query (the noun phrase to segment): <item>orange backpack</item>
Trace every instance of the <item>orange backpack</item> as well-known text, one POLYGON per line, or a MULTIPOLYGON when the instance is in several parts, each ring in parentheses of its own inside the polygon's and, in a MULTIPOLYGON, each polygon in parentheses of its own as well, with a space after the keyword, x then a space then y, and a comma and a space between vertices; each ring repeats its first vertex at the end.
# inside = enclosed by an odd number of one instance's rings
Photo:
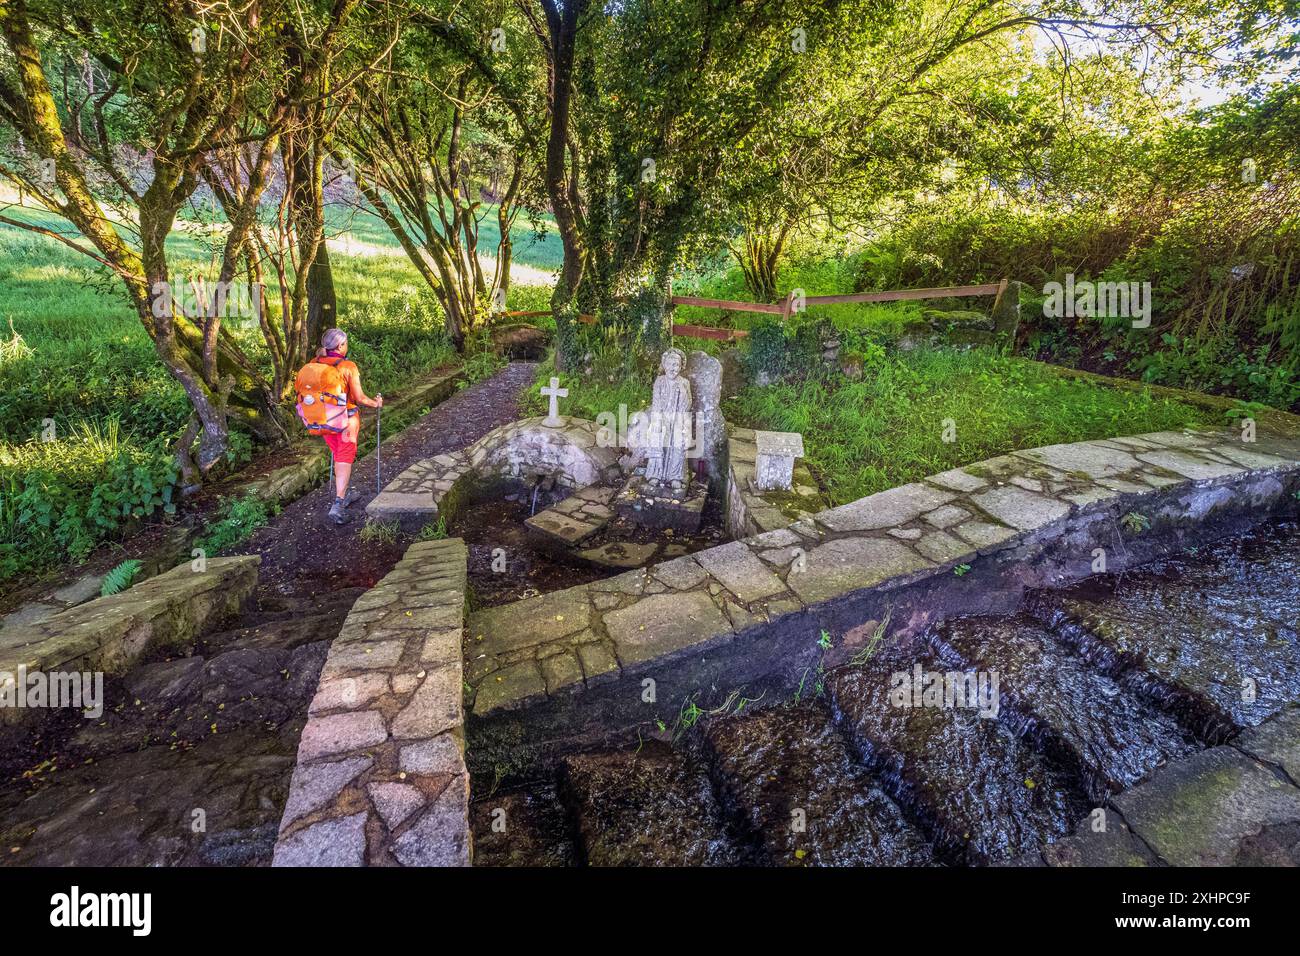
POLYGON ((343 375, 336 366, 344 359, 340 357, 319 357, 300 369, 294 385, 298 398, 297 411, 309 434, 317 436, 343 432, 347 425, 347 386, 343 375))

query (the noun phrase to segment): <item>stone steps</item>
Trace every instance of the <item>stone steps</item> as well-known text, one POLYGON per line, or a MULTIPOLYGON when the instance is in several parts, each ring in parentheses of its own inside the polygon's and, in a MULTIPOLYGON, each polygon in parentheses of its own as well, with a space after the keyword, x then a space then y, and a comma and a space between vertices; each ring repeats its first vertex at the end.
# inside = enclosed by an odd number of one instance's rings
POLYGON ((838 724, 892 797, 928 829, 941 855, 970 863, 989 863, 1035 848, 1045 834, 1064 835, 1088 809, 1075 780, 1018 736, 1002 720, 981 717, 975 709, 935 706, 899 706, 891 696, 893 673, 912 673, 918 663, 924 672, 950 671, 937 656, 925 653, 903 654, 892 649, 875 655, 865 667, 847 666, 830 672, 825 683, 838 724))
POLYGON ((1040 865, 1295 864, 1294 834, 1300 831, 1300 707, 1264 695, 1258 724, 1209 749, 1168 712, 1169 704, 1200 697, 1214 703, 1214 669, 1239 654, 1291 646, 1298 593, 1286 584, 1296 562, 1294 528, 1256 533, 1083 588, 1034 595, 1031 615, 957 618, 824 675, 831 716, 818 704, 771 707, 741 716, 707 718, 673 745, 651 740, 636 751, 607 751, 566 757, 544 799, 530 790, 484 801, 505 811, 513 836, 478 836, 489 864, 696 865, 922 865, 933 863, 1040 865), (998 674, 996 707, 935 706, 897 695, 900 674, 912 678, 918 664, 922 673, 998 674), (1170 614, 1167 628, 1191 627, 1178 616, 1191 608, 1201 629, 1182 638, 1194 661, 1150 653, 1150 659, 1124 660, 1109 643, 1120 633, 1133 645, 1161 646, 1162 628, 1148 613, 1153 604, 1170 614), (1090 602, 1094 635, 1061 609, 1090 602), (1259 606, 1229 600, 1245 582, 1259 606))
POLYGON ((1173 720, 1083 661, 1060 639, 1029 618, 963 618, 947 622, 930 633, 930 641, 949 668, 999 674, 1000 717, 1017 729, 1031 734, 1042 748, 1076 769, 1095 802, 1132 785, 1159 765, 1190 753, 1197 746, 1173 720))
POLYGON ((721 810, 715 800, 707 773, 698 763, 660 741, 648 741, 636 752, 611 752, 567 757, 560 764, 560 790, 574 820, 581 861, 594 866, 677 866, 732 865, 745 862, 744 854, 727 835, 721 810))
POLYGON ((1037 594, 1029 610, 1073 643, 1090 664, 1140 695, 1154 700, 1198 736, 1213 743, 1258 724, 1291 700, 1300 700, 1300 642, 1296 614, 1296 582, 1300 577, 1300 556, 1295 553, 1294 538, 1263 535, 1234 539, 1120 578, 1104 578, 1064 592, 1037 594))
POLYGON ((527 518, 524 523, 531 530, 566 547, 573 547, 600 531, 614 516, 609 504, 617 489, 611 486, 589 486, 579 490, 556 504, 527 518))
POLYGON ((763 862, 769 865, 831 865, 842 866, 925 865, 933 862, 933 852, 924 837, 884 792, 853 762, 844 741, 823 709, 809 706, 771 708, 750 716, 729 718, 713 722, 704 733, 716 783, 723 805, 744 832, 761 848, 763 862))

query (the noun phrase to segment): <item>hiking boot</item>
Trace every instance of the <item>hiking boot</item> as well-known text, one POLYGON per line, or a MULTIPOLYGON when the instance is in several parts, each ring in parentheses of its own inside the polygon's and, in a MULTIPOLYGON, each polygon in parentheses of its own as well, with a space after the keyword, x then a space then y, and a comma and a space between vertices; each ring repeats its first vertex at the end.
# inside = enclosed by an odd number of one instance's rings
POLYGON ((361 493, 354 488, 349 488, 345 497, 343 505, 345 508, 349 507, 362 497, 361 493))
POLYGON ((333 520, 335 524, 344 525, 350 521, 350 516, 346 514, 345 510, 346 506, 344 499, 335 498, 331 507, 328 513, 328 517, 333 520))

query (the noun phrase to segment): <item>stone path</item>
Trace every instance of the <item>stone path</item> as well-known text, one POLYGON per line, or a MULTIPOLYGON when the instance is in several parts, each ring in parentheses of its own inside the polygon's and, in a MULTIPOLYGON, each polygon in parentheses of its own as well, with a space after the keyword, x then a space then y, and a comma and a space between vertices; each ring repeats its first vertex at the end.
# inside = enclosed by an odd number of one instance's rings
MULTIPOLYGON (((292 582, 305 581, 315 588, 338 582, 344 586, 371 586, 398 562, 404 549, 400 546, 385 548, 372 541, 362 546, 357 540, 365 525, 361 510, 376 496, 375 457, 373 453, 356 462, 351 483, 363 496, 352 508, 353 521, 340 528, 326 518, 333 492, 323 486, 286 507, 279 516, 238 549, 242 552, 251 551, 262 555, 262 584, 295 586, 292 582)), ((518 414, 517 395, 532 383, 536 367, 529 363, 513 363, 496 376, 458 392, 381 447, 384 481, 420 461, 463 449, 493 429, 514 420, 518 414)), ((368 416, 364 428, 372 428, 373 418, 368 416)))
POLYGON ((327 657, 298 749, 298 759, 276 846, 274 866, 468 865, 470 856, 468 821, 469 782, 463 759, 461 629, 466 593, 466 552, 463 543, 454 539, 413 544, 398 567, 355 603, 327 657))

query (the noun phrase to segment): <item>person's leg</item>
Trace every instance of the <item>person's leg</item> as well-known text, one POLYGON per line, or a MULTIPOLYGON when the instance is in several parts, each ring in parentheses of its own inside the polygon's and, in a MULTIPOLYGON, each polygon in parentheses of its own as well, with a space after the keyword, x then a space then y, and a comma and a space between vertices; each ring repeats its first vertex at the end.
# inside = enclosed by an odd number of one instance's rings
POLYGON ((344 510, 348 503, 347 496, 351 473, 357 449, 355 440, 356 430, 350 427, 341 434, 328 436, 326 440, 334 456, 335 482, 335 497, 328 516, 338 524, 345 524, 349 519, 344 510))
POLYGON ((344 500, 345 506, 349 506, 361 496, 354 490, 349 491, 348 484, 350 477, 359 439, 360 423, 360 414, 349 417, 347 429, 344 433, 343 441, 350 451, 350 459, 348 463, 341 483, 336 482, 336 496, 344 500))
POLYGON ((335 477, 336 497, 340 499, 346 498, 352 467, 351 463, 340 462, 335 460, 335 477))

